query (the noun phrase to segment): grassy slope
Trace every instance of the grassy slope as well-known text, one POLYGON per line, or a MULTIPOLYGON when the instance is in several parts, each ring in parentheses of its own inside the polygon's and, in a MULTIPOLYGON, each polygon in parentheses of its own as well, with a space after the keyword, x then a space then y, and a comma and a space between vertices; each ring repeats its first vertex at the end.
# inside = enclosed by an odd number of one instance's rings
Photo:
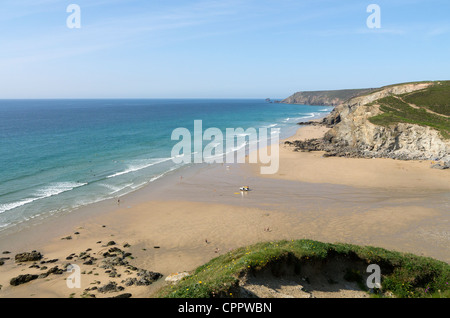
POLYGON ((380 99, 371 104, 379 104, 383 113, 369 119, 373 124, 385 126, 396 124, 401 122, 414 124, 431 127, 441 132, 442 136, 448 140, 450 137, 450 119, 438 114, 450 115, 450 80, 443 82, 437 82, 433 85, 425 89, 411 93, 400 95, 401 99, 391 96, 380 99), (426 111, 427 109, 437 113, 437 115, 426 111), (409 104, 417 105, 418 109, 410 106, 409 104))
POLYGON ((414 104, 420 107, 426 108, 437 113, 445 115, 450 116, 450 81, 441 81, 432 86, 427 89, 418 91, 403 95, 402 99, 409 103, 414 104))
POLYGON ((381 283, 383 292, 390 291, 397 297, 450 297, 450 264, 429 258, 421 257, 410 254, 389 251, 381 248, 359 246, 347 244, 331 244, 308 240, 296 240, 291 241, 267 242, 241 248, 215 258, 206 264, 197 268, 191 276, 185 278, 176 285, 169 285, 160 290, 157 296, 162 297, 186 298, 223 297, 232 297, 237 294, 236 290, 239 277, 248 272, 261 270, 267 266, 272 266, 278 262, 294 261, 299 268, 307 262, 325 260, 337 255, 353 260, 361 260, 368 264, 377 264, 381 267, 382 279, 381 283))

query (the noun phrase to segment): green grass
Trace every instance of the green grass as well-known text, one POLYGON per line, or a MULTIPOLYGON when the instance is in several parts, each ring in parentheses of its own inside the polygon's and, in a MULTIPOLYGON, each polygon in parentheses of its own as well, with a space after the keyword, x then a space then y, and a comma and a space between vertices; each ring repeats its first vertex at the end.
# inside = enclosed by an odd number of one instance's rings
POLYGON ((411 93, 405 94, 402 97, 407 103, 414 104, 420 107, 426 108, 440 114, 450 116, 450 81, 440 81, 442 82, 437 82, 429 88, 411 93))
POLYGON ((384 113, 369 118, 370 122, 377 125, 386 126, 394 125, 400 123, 408 123, 431 127, 439 131, 445 139, 450 139, 450 119, 440 115, 427 112, 426 108, 442 114, 448 113, 448 106, 444 103, 449 103, 446 96, 450 93, 450 84, 446 83, 444 84, 435 84, 430 88, 425 89, 412 94, 406 94, 401 97, 405 102, 393 96, 382 98, 370 104, 380 104, 380 110, 384 113), (408 103, 421 107, 418 109, 410 106, 408 103))
MULTIPOLYGON (((381 267, 382 279, 381 284, 383 293, 380 297, 389 291, 397 297, 450 297, 449 285, 450 281, 450 264, 429 258, 386 250, 381 248, 359 246, 347 244, 331 244, 308 240, 289 241, 267 242, 237 249, 213 259, 204 265, 197 268, 192 275, 185 278, 175 285, 167 285, 157 292, 156 297, 181 298, 239 297, 238 288, 239 279, 249 272, 257 272, 266 268, 273 268, 278 265, 287 262, 294 265, 297 273, 307 263, 325 261, 337 256, 348 260, 370 264, 377 264, 381 267)), ((359 278, 350 271, 347 277, 359 278)))

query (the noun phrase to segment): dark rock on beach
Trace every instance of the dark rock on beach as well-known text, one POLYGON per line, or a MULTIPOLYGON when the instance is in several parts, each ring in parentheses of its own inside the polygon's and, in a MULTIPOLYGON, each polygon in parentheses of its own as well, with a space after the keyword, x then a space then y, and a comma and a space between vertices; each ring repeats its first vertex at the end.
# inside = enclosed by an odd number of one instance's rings
POLYGON ((134 285, 136 282, 136 278, 127 278, 126 280, 122 280, 122 283, 127 287, 134 285))
POLYGON ((111 253, 122 253, 122 250, 117 247, 113 247, 109 249, 108 252, 111 253))
POLYGON ((122 281, 123 284, 128 287, 133 285, 138 286, 147 286, 151 284, 157 280, 162 277, 162 274, 145 270, 143 269, 135 269, 138 270, 137 277, 130 277, 122 281))
POLYGON ((64 270, 59 268, 60 267, 56 266, 52 268, 51 268, 46 272, 39 275, 39 278, 45 278, 49 276, 51 274, 60 275, 64 273, 64 270))
POLYGON ((102 265, 98 266, 101 268, 108 269, 112 269, 116 266, 123 266, 128 265, 128 262, 122 258, 118 256, 113 256, 115 257, 110 257, 106 258, 102 261, 102 265))
MULTIPOLYGON (((303 140, 287 141, 283 144, 293 147, 295 151, 304 152, 321 151, 325 152, 322 157, 334 157, 357 158, 364 158, 368 159, 377 158, 387 158, 401 160, 417 160, 422 159, 412 157, 406 154, 393 153, 387 150, 385 151, 379 151, 375 152, 366 147, 360 147, 350 146, 347 142, 326 138, 330 136, 325 135, 325 138, 303 140)), ((445 162, 443 163, 438 163, 431 166, 431 168, 443 170, 450 168, 450 162, 445 162)))
POLYGON ((132 296, 132 294, 130 293, 122 293, 124 294, 120 294, 116 296, 110 297, 113 298, 131 298, 132 296))
POLYGON ((26 252, 15 255, 15 261, 18 262, 25 262, 34 261, 38 261, 42 258, 42 254, 36 251, 31 251, 33 252, 26 252))
POLYGON ((58 261, 58 259, 53 259, 46 261, 46 263, 54 263, 58 261))
POLYGON ((47 271, 48 274, 55 274, 60 275, 64 273, 64 270, 59 268, 60 267, 56 266, 52 268, 47 271))
POLYGON ((155 281, 162 277, 162 274, 149 271, 145 270, 140 270, 137 274, 137 280, 135 284, 138 286, 150 285, 151 284, 155 281))
POLYGON ((38 278, 38 275, 24 274, 26 275, 20 275, 10 280, 10 285, 15 286, 17 286, 28 282, 38 278))
POLYGON ((442 164, 438 163, 433 165, 430 167, 434 169, 445 170, 450 168, 450 163, 446 163, 442 164))
POLYGON ((294 151, 301 151, 305 152, 316 151, 320 151, 324 150, 324 145, 322 140, 320 139, 311 139, 303 141, 297 140, 292 142, 288 141, 285 142, 285 144, 291 146, 295 147, 294 151))
POLYGON ((117 292, 122 290, 125 288, 122 286, 118 286, 116 282, 110 281, 110 282, 103 286, 98 288, 98 292, 103 293, 117 292))
POLYGON ((304 126, 302 125, 317 126, 321 126, 326 125, 322 122, 312 121, 309 121, 305 122, 301 122, 297 123, 297 125, 301 125, 304 126))

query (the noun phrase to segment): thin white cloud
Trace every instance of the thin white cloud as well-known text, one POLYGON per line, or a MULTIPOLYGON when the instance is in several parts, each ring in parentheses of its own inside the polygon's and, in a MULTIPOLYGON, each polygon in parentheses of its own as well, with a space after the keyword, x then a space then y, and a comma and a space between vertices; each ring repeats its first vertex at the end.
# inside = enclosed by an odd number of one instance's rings
POLYGON ((446 25, 442 25, 444 26, 439 26, 433 27, 428 31, 428 35, 433 36, 438 36, 448 34, 450 33, 450 26, 446 25))
POLYGON ((235 14, 234 10, 229 10, 229 6, 224 6, 222 2, 203 2, 199 4, 188 5, 157 12, 144 12, 105 19, 89 24, 82 23, 82 28, 78 30, 69 30, 63 26, 54 30, 47 28, 46 32, 40 32, 36 34, 31 34, 25 38, 17 38, 13 36, 7 41, 3 41, 0 64, 5 65, 21 64, 60 58, 89 53, 99 50, 110 49, 114 47, 119 47, 127 43, 138 41, 145 35, 152 35, 157 36, 161 31, 177 30, 216 22, 218 18, 235 14))

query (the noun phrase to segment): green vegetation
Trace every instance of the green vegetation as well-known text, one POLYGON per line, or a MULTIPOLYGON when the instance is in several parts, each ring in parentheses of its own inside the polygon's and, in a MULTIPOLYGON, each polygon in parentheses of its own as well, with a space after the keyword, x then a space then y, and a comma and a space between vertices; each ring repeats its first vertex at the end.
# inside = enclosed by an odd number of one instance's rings
POLYGON ((441 81, 443 82, 438 82, 426 89, 402 95, 403 100, 408 103, 413 104, 419 107, 428 109, 434 112, 448 116, 450 116, 450 81, 441 81))
POLYGON ((444 82, 437 82, 425 89, 418 91, 398 96, 389 96, 375 101, 370 104, 380 104, 380 109, 383 113, 368 119, 375 125, 388 126, 400 123, 408 123, 431 127, 439 131, 445 139, 450 139, 450 119, 445 116, 450 116, 450 81, 444 82))
MULTIPOLYGON (((384 297, 388 291, 396 297, 450 297, 450 264, 429 258, 372 247, 365 247, 347 244, 331 244, 308 240, 289 241, 267 242, 237 249, 213 259, 206 264, 197 268, 191 276, 186 277, 175 285, 167 285, 158 292, 157 297, 186 298, 227 297, 239 297, 239 279, 250 273, 254 273, 270 268, 274 273, 274 268, 280 267, 284 264, 288 264, 295 269, 295 273, 300 274, 303 266, 310 264, 322 264, 328 261, 340 259, 348 261, 352 264, 378 264, 381 269, 381 292, 377 297, 384 297)), ((361 272, 356 268, 348 268, 345 275, 346 279, 361 282, 361 272)), ((328 280, 335 283, 333 279, 328 280)))

